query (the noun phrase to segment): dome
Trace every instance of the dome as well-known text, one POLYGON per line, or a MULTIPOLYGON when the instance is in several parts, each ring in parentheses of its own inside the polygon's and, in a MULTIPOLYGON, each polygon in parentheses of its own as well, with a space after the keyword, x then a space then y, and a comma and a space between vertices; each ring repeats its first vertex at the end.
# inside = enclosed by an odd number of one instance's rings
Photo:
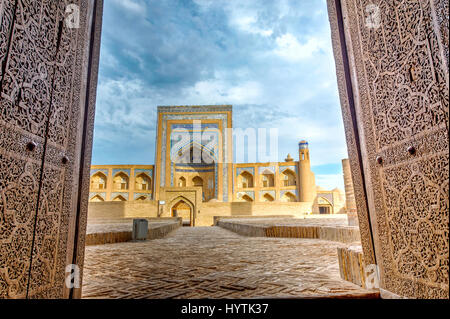
POLYGON ((290 162, 294 160, 291 156, 292 155, 288 154, 285 160, 286 162, 290 162))
POLYGON ((305 140, 303 140, 299 142, 299 148, 302 149, 308 149, 308 145, 309 145, 307 141, 305 140))

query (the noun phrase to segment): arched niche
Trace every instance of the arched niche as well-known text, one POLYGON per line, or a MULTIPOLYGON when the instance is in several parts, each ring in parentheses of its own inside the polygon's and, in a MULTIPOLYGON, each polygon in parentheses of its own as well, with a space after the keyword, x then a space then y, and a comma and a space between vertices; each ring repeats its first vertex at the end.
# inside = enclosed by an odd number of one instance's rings
POLYGON ((151 190, 151 184, 152 182, 151 177, 150 177, 145 173, 141 173, 137 175, 135 181, 135 186, 136 190, 151 190))
POLYGON ((238 187, 241 188, 252 188, 254 184, 253 181, 253 175, 251 174, 247 171, 243 171, 238 177, 238 187))
POLYGON ((117 195, 117 196, 113 198, 113 201, 126 201, 126 199, 121 195, 117 195))
POLYGON ((284 202, 296 202, 297 200, 296 196, 292 193, 290 192, 286 192, 286 194, 285 192, 281 198, 281 201, 284 202))
POLYGON ((186 187, 187 185, 186 178, 182 176, 178 179, 178 184, 177 182, 178 187, 186 187))
POLYGON ((117 190, 127 190, 129 187, 129 178, 125 173, 121 172, 119 172, 114 176, 113 181, 114 189, 117 190))
POLYGON ((107 185, 107 179, 106 175, 101 172, 96 172, 98 173, 93 174, 90 181, 90 188, 96 190, 101 190, 106 189, 107 185))
POLYGON ((103 197, 97 194, 98 195, 93 196, 90 200, 90 202, 103 202, 105 201, 103 197))
POLYGON ((203 187, 203 179, 201 177, 197 176, 193 178, 192 181, 193 186, 198 187, 203 187))
POLYGON ((281 174, 281 178, 282 186, 286 187, 291 186, 295 186, 296 184, 296 174, 290 169, 285 169, 281 174))
POLYGON ((274 173, 267 169, 265 169, 260 176, 261 187, 274 187, 275 185, 275 178, 274 173))
POLYGON ((262 197, 262 201, 267 202, 273 202, 275 200, 273 196, 271 194, 267 193, 265 193, 262 197))

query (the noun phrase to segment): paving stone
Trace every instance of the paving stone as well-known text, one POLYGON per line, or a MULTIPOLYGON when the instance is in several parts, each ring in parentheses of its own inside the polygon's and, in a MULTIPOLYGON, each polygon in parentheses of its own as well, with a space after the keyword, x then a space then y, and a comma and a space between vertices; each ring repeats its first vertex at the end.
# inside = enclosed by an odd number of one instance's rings
POLYGON ((344 247, 342 243, 313 239, 281 238, 263 238, 245 237, 218 227, 183 227, 174 231, 164 238, 150 241, 87 246, 83 282, 83 298, 147 298, 151 299, 172 298, 229 298, 282 297, 330 297, 344 295, 373 296, 373 292, 366 290, 340 278, 336 247, 344 247))

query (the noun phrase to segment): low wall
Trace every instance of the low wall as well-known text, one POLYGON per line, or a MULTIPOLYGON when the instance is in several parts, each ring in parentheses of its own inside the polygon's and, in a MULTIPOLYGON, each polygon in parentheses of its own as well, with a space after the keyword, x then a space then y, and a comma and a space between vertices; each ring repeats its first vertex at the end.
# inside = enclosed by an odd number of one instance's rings
POLYGON ((337 247, 338 259, 339 263, 340 275, 342 279, 353 283, 366 289, 367 288, 366 281, 366 275, 364 269, 363 254, 361 246, 350 246, 346 247, 337 247))
MULTIPOLYGON (((129 224, 130 231, 122 231, 121 229, 116 231, 114 230, 102 232, 98 232, 88 233, 86 236, 86 245, 97 245, 117 243, 123 242, 127 242, 132 240, 132 224, 129 224)), ((155 239, 162 238, 181 226, 183 221, 179 217, 176 221, 161 223, 154 225, 149 224, 147 239, 150 240, 155 239)), ((123 228, 123 226, 119 228, 123 228)))
POLYGON ((92 219, 117 219, 136 218, 153 217, 157 217, 157 201, 149 201, 145 202, 133 201, 115 202, 109 201, 111 202, 89 202, 88 207, 88 222, 92 219))
POLYGON ((86 234, 85 243, 86 246, 95 245, 112 244, 114 243, 127 242, 132 240, 132 232, 130 231, 127 231, 123 232, 114 232, 100 233, 96 233, 86 234))
POLYGON ((233 221, 229 219, 219 219, 217 222, 217 226, 230 230, 244 236, 259 237, 272 237, 295 238, 319 239, 347 243, 360 242, 360 234, 359 229, 355 227, 337 226, 326 226, 304 225, 262 225, 233 221))
POLYGON ((264 216, 280 217, 289 215, 291 217, 302 217, 311 211, 311 203, 301 202, 266 202, 262 203, 240 202, 230 202, 226 203, 216 202, 207 202, 202 204, 196 222, 196 226, 209 226, 214 225, 214 218, 228 216, 233 217, 264 216))
POLYGON ((253 215, 239 215, 237 216, 213 216, 213 225, 216 226, 217 226, 217 222, 222 219, 228 219, 226 220, 233 219, 240 219, 244 218, 246 219, 250 219, 255 218, 253 219, 268 218, 292 218, 295 216, 291 215, 267 215, 263 216, 253 215))
MULTIPOLYGON (((206 202, 198 206, 198 214, 195 223, 196 226, 209 226, 214 225, 214 216, 283 216, 290 215, 296 217, 301 217, 310 212, 312 203, 302 202, 266 202, 262 203, 240 202, 206 202)), ((88 222, 92 220, 99 221, 97 220, 140 218, 157 218, 158 205, 156 201, 148 201, 144 202, 134 201, 129 202, 90 202, 88 208, 88 222)), ((170 217, 167 213, 160 217, 170 217)))

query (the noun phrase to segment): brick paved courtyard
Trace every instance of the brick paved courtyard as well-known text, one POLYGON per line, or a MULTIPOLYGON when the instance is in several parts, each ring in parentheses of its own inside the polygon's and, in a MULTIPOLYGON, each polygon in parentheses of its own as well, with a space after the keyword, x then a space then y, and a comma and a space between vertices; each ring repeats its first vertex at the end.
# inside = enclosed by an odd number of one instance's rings
POLYGON ((83 281, 83 298, 243 298, 266 297, 305 297, 349 294, 356 295, 369 293, 368 291, 340 279, 336 248, 344 244, 335 242, 312 239, 280 238, 258 238, 244 237, 218 227, 183 227, 169 234, 166 238, 137 243, 121 243, 86 247, 86 254, 83 281))

